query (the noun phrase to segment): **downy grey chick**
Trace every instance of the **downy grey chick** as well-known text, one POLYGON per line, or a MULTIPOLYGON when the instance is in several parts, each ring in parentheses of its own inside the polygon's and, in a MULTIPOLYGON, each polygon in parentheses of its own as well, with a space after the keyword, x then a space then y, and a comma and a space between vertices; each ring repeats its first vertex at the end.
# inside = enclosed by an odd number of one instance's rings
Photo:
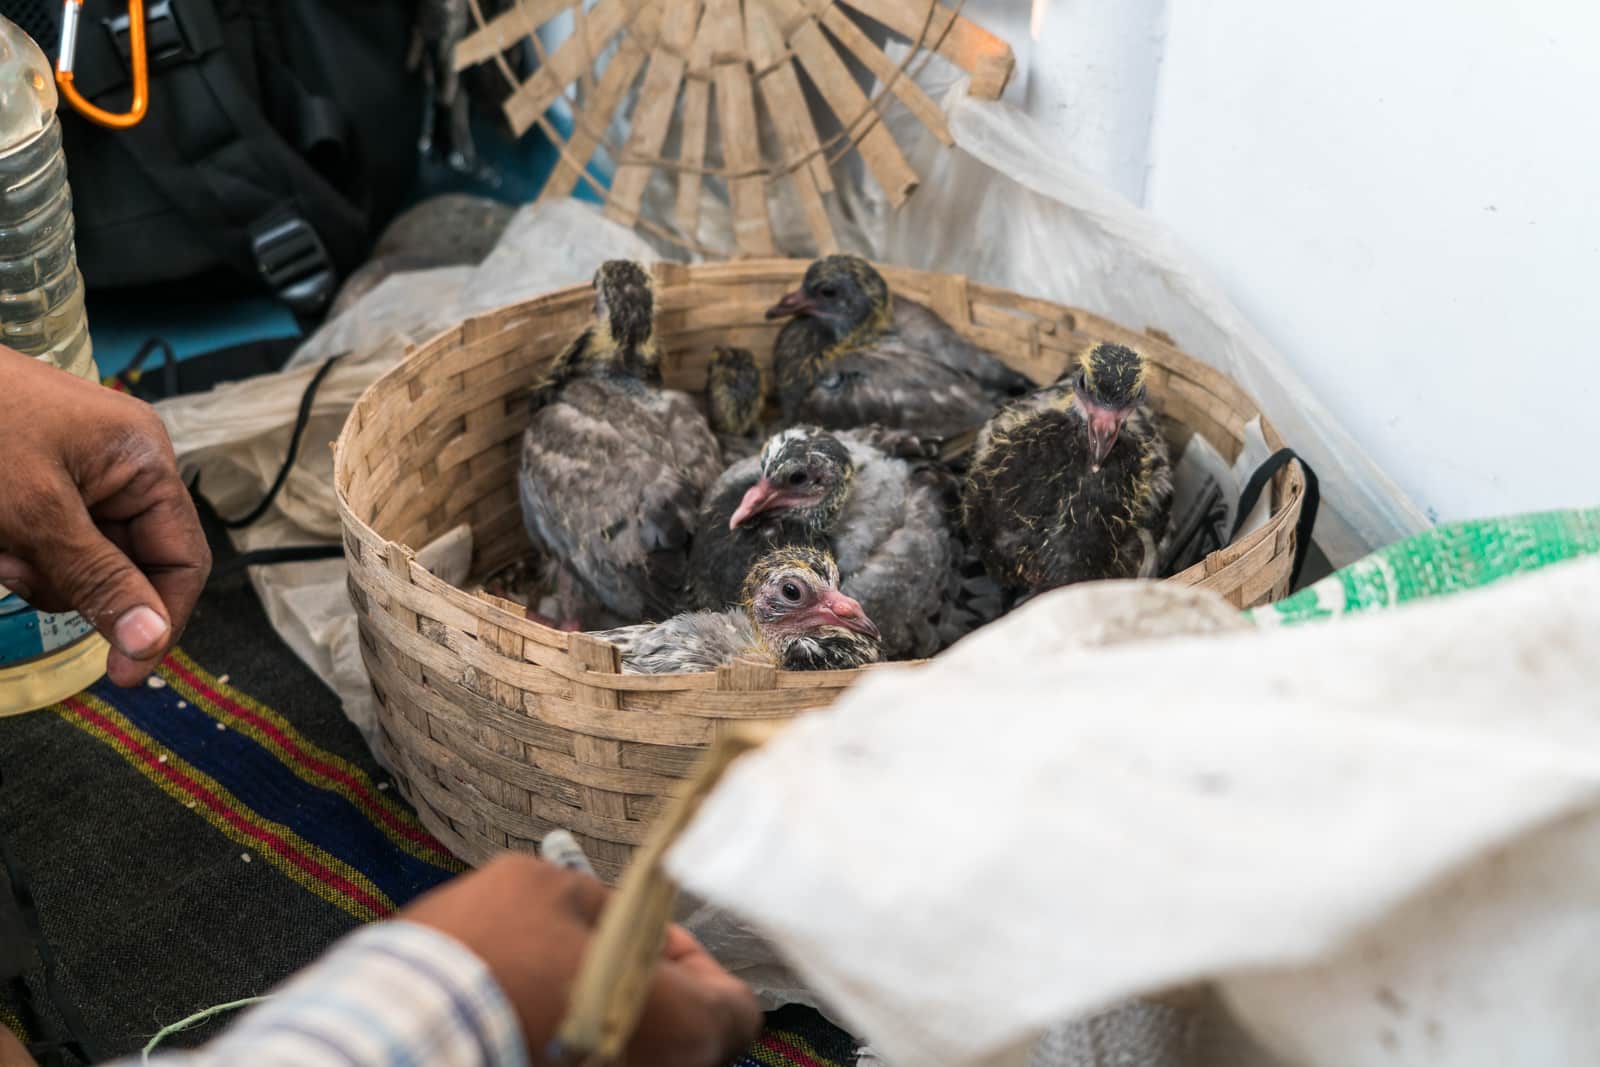
POLYGON ((980 432, 962 495, 964 527, 990 575, 1012 594, 1026 596, 1067 584, 1089 580, 1154 576, 1171 506, 1172 480, 1168 448, 1146 403, 1145 358, 1131 348, 1103 342, 1086 353, 1054 383, 1006 407, 980 432))
POLYGON ((721 611, 686 612, 660 623, 642 624, 599 632, 595 635, 620 647, 624 672, 648 674, 710 670, 741 657, 764 659, 785 670, 846 670, 879 660, 879 631, 857 601, 839 592, 839 571, 833 559, 824 551, 806 548, 783 548, 770 551, 754 564, 742 585, 742 605, 721 611))
POLYGON ((850 255, 831 255, 811 264, 800 289, 785 296, 767 312, 767 318, 793 317, 780 333, 774 349, 774 371, 785 422, 811 422, 827 428, 848 428, 874 424, 909 430, 930 438, 949 438, 980 427, 1006 400, 1031 392, 1034 383, 961 336, 928 307, 892 293, 882 275, 866 260, 850 255))
POLYGON ((762 430, 768 387, 768 375, 747 348, 718 346, 708 367, 706 392, 709 423, 718 440, 725 466, 758 453, 765 437, 762 430))
POLYGON ((659 358, 652 336, 653 299, 649 275, 637 264, 621 260, 604 263, 596 273, 594 320, 557 361, 537 395, 530 424, 523 436, 518 490, 529 537, 561 564, 558 586, 564 628, 581 628, 580 591, 623 619, 665 619, 679 610, 687 576, 689 545, 703 494, 722 469, 716 444, 703 415, 685 393, 660 388, 659 358))
POLYGON ((728 468, 706 496, 690 558, 693 601, 703 608, 720 609, 737 598, 740 580, 755 560, 777 545, 826 549, 838 561, 844 592, 860 601, 882 631, 884 656, 891 659, 929 656, 983 620, 970 619, 962 593, 961 558, 954 494, 933 471, 887 454, 875 445, 870 430, 831 432, 803 425, 770 437, 760 454, 728 468))

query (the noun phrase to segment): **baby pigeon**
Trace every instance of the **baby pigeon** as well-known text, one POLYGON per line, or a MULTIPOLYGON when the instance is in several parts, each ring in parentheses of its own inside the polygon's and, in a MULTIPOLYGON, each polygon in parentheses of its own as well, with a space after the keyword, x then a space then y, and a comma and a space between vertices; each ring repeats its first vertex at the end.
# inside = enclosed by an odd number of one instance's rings
POLYGON ((939 439, 979 428, 1005 400, 1027 394, 1034 384, 989 353, 966 340, 926 306, 892 294, 883 276, 866 260, 850 255, 832 255, 812 263, 800 289, 787 295, 766 313, 769 319, 794 316, 779 334, 774 351, 774 369, 785 422, 812 422, 828 428, 850 428, 872 423, 907 429, 939 439))
POLYGON ((565 629, 580 621, 579 591, 622 619, 664 619, 678 611, 687 576, 689 544, 703 493, 722 470, 717 447, 703 415, 686 394, 660 388, 659 357, 652 338, 652 293, 649 275, 635 263, 618 260, 605 263, 596 272, 594 321, 560 357, 536 398, 531 423, 523 435, 519 484, 522 511, 530 538, 560 563, 558 590, 565 629))
POLYGON ((769 439, 760 453, 729 468, 708 493, 689 560, 693 598, 701 608, 720 609, 737 598, 740 578, 770 547, 789 545, 829 550, 838 563, 844 592, 860 601, 882 631, 886 658, 928 657, 972 627, 961 608, 958 528, 955 496, 932 469, 889 455, 876 446, 869 430, 830 432, 804 425, 785 430, 769 439))
POLYGON ((964 527, 990 575, 1012 594, 1029 595, 1067 584, 1091 580, 1153 576, 1171 505, 1172 481, 1168 449, 1145 402, 1145 358, 1131 348, 1105 342, 1094 347, 1054 383, 1004 408, 980 432, 962 494, 964 527))
POLYGON ((748 349, 718 346, 708 367, 706 391, 709 423, 719 442, 724 463, 728 465, 758 452, 764 437, 761 430, 768 389, 767 375, 748 349))
POLYGON ((879 660, 879 632, 858 602, 838 591, 839 569, 827 552, 806 548, 784 548, 771 551, 756 562, 743 583, 741 606, 721 611, 686 612, 663 622, 617 628, 595 634, 620 647, 624 672, 647 674, 712 670, 741 656, 767 659, 784 670, 828 670, 849 669, 879 660))

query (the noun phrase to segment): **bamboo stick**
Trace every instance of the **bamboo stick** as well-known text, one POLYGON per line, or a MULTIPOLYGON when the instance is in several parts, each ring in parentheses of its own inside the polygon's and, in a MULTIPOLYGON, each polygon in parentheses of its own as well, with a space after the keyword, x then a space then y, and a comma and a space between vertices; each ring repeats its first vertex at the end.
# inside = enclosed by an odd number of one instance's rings
POLYGON ((712 51, 713 74, 724 159, 731 174, 728 181, 736 245, 740 254, 752 257, 775 254, 767 205, 766 184, 756 119, 754 93, 744 49, 745 37, 739 0, 706 0, 706 20, 713 26, 712 51))
POLYGON ((653 169, 651 161, 659 154, 664 144, 687 65, 687 52, 692 45, 703 7, 698 0, 666 0, 658 45, 652 53, 633 117, 629 136, 608 197, 607 215, 617 221, 631 225, 637 220, 643 193, 653 169))
POLYGON ((527 131, 563 92, 565 87, 576 81, 589 69, 593 60, 622 28, 630 6, 628 0, 602 0, 582 21, 582 30, 567 40, 546 58, 546 62, 504 102, 503 111, 514 133, 519 136, 527 131))
POLYGON ((821 16, 822 24, 841 44, 854 54, 877 79, 888 87, 905 106, 947 146, 955 144, 943 111, 921 88, 908 71, 900 69, 859 27, 840 7, 832 5, 821 16))
POLYGON ((870 102, 814 19, 802 17, 795 0, 768 0, 781 22, 792 27, 789 42, 799 61, 830 108, 848 126, 847 131, 871 172, 895 208, 903 205, 918 185, 918 179, 889 133, 878 118, 870 102))
POLYGON ((675 216, 675 224, 680 232, 693 240, 699 227, 701 180, 709 122, 710 96, 709 71, 713 38, 710 16, 704 16, 701 21, 691 48, 682 108, 682 130, 679 160, 681 167, 679 175, 675 216))
POLYGON ((832 190, 832 178, 797 74, 784 49, 781 33, 766 4, 751 4, 747 9, 746 21, 752 63, 760 73, 759 82, 767 110, 785 154, 784 164, 820 254, 830 254, 838 250, 838 243, 821 194, 832 190))
POLYGON ((514 7, 496 16, 487 23, 457 42, 452 55, 452 66, 459 72, 506 51, 556 17, 571 5, 572 0, 519 0, 514 7))
POLYGON ((600 143, 626 93, 636 79, 646 57, 646 46, 656 35, 656 8, 649 8, 632 25, 608 64, 588 105, 575 116, 573 132, 557 165, 540 194, 540 200, 568 196, 576 186, 580 175, 600 143))
POLYGON ((664 942, 678 891, 664 871, 663 858, 732 764, 745 753, 764 744, 782 728, 782 722, 745 723, 720 733, 682 792, 666 809, 608 901, 574 985, 566 1016, 556 1037, 564 1060, 590 1067, 604 1067, 619 1060, 638 1022, 664 942))
POLYGON ((997 99, 1003 91, 1014 69, 1014 55, 1005 41, 934 0, 843 0, 851 7, 888 27, 898 34, 914 41, 925 36, 929 43, 937 42, 935 51, 972 75, 968 93, 979 99, 997 99))

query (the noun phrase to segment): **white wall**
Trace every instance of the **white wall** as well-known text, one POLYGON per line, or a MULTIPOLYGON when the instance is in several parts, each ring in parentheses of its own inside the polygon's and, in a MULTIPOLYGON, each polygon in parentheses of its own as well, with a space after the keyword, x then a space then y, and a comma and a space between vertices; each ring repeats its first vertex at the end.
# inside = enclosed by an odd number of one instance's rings
POLYGON ((1030 38, 1031 0, 969 0, 962 11, 1011 43, 1019 59, 1018 72, 1006 96, 1068 138, 1076 163, 1137 203, 1142 199, 1165 23, 1166 0, 1052 0, 1046 6, 1038 42, 1030 38))
POLYGON ((1017 45, 1028 67, 1022 98, 1031 113, 1058 129, 1074 158, 1172 226, 1373 456, 1430 514, 1444 520, 1520 510, 1597 503, 1600 487, 1590 456, 1600 450, 1600 301, 1590 293, 1600 282, 1600 5, 1572 0, 1416 0, 1350 0, 1333 7, 1254 0, 1192 2, 1053 0, 1040 42, 1027 41, 1026 3, 991 1, 1021 15, 1020 25, 1004 25, 980 4, 969 9, 1017 45))

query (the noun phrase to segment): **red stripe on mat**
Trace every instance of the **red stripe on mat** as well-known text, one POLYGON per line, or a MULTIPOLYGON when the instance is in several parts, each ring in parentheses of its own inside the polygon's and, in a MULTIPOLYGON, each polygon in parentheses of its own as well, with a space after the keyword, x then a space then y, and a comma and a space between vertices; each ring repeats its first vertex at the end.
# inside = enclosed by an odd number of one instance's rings
POLYGON ((382 803, 356 777, 307 753, 275 724, 223 694, 201 677, 185 668, 176 658, 167 658, 164 665, 207 699, 239 718, 251 723, 270 737, 299 763, 328 778, 344 784, 359 800, 361 807, 403 837, 436 853, 442 857, 453 860, 453 855, 424 829, 410 825, 382 803))
POLYGON ((206 806, 242 833, 257 841, 307 874, 330 886, 366 907, 379 917, 389 914, 393 908, 387 901, 374 897, 355 884, 295 849, 278 835, 253 823, 199 783, 176 770, 171 764, 161 762, 158 756, 112 721, 76 698, 69 698, 62 705, 122 744, 148 767, 206 806))
POLYGON ((796 1067, 830 1067, 830 1065, 813 1057, 797 1046, 773 1033, 769 1032, 762 1035, 757 1047, 765 1047, 784 1056, 796 1067))

